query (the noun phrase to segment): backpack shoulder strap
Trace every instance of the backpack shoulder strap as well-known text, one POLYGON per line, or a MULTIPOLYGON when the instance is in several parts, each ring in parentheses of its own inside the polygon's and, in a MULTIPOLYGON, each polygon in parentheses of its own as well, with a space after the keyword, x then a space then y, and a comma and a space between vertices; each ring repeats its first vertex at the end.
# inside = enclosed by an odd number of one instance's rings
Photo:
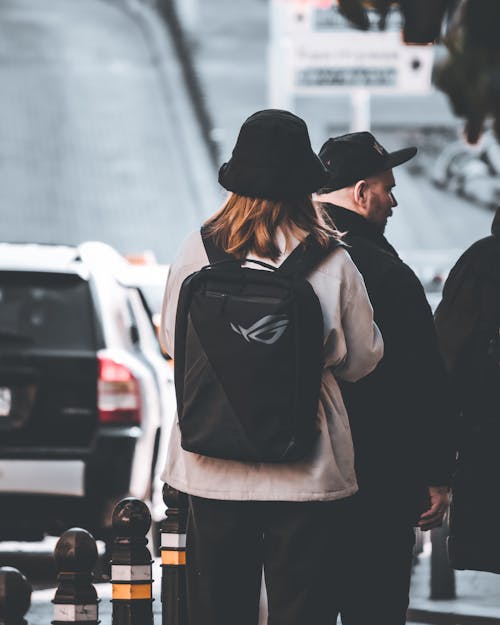
POLYGON ((202 226, 200 230, 201 235, 204 246, 210 263, 212 264, 221 261, 234 260, 234 257, 227 253, 222 249, 215 245, 213 238, 208 235, 206 226, 202 226))
POLYGON ((328 245, 324 247, 319 245, 309 236, 305 241, 305 245, 299 244, 291 253, 279 267, 279 271, 283 273, 290 274, 300 275, 305 277, 330 254, 339 247, 345 247, 344 242, 332 237, 328 245))
MULTIPOLYGON (((332 252, 339 247, 346 247, 342 241, 332 237, 328 245, 324 247, 319 246, 310 236, 305 239, 305 245, 299 244, 283 262, 278 269, 280 273, 306 276, 332 252)), ((205 249, 210 263, 212 264, 217 262, 230 260, 234 261, 235 258, 216 245, 211 237, 207 233, 207 228, 203 225, 200 231, 205 249)))

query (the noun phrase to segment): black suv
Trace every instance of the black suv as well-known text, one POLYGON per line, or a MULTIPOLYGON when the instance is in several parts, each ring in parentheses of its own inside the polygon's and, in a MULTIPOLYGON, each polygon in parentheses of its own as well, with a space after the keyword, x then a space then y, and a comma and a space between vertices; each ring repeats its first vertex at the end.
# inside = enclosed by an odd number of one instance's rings
POLYGON ((0 540, 38 540, 46 533, 57 534, 72 525, 82 525, 101 538, 107 538, 113 505, 123 496, 130 494, 151 501, 155 485, 155 464, 158 456, 161 427, 169 429, 174 415, 173 372, 161 354, 150 317, 139 289, 122 283, 119 278, 127 263, 115 250, 102 243, 90 242, 77 247, 24 244, 0 244, 0 507, 0 540))

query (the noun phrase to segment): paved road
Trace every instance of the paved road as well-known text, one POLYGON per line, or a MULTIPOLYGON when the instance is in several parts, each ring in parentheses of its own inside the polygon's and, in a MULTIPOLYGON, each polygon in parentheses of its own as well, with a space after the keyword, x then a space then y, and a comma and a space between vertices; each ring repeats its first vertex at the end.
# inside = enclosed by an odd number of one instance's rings
POLYGON ((77 243, 89 239, 103 239, 125 253, 152 249, 161 261, 170 261, 181 238, 198 224, 210 203, 213 174, 184 86, 174 52, 162 24, 145 4, 130 0, 51 0, 50 4, 32 0, 3 0, 0 4, 0 119, 0 211, 3 240, 77 243))

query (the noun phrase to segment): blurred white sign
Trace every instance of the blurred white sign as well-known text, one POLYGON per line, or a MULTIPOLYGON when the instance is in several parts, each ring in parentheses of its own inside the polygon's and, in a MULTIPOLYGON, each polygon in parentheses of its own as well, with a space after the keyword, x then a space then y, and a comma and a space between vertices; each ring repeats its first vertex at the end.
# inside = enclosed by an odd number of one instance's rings
POLYGON ((382 33, 350 31, 307 38, 297 38, 291 49, 291 57, 288 67, 289 89, 297 93, 315 92, 328 90, 337 92, 341 89, 368 88, 371 92, 396 93, 427 93, 431 88, 432 54, 432 47, 405 46, 401 41, 399 33, 393 32, 382 33))
POLYGON ((337 5, 299 0, 272 0, 271 15, 270 84, 272 93, 278 99, 288 99, 291 95, 330 94, 365 89, 370 93, 401 94, 415 93, 424 94, 430 92, 433 55, 433 46, 408 46, 403 43, 401 33, 401 16, 394 8, 388 15, 385 32, 378 29, 378 14, 370 10, 370 29, 366 31, 357 30, 340 14, 337 5))

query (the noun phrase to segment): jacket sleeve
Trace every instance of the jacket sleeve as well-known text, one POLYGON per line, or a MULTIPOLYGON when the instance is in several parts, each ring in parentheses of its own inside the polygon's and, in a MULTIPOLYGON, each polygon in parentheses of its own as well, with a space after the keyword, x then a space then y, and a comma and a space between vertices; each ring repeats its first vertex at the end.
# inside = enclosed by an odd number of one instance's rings
POLYGON ((462 256, 451 271, 444 287, 442 300, 435 314, 435 323, 439 344, 449 373, 453 397, 460 424, 458 432, 460 447, 468 442, 471 430, 477 430, 498 412, 498 344, 497 340, 500 324, 500 244, 495 237, 488 237, 473 244, 462 256))
POLYGON ((174 286, 177 281, 176 276, 177 272, 174 264, 171 268, 168 275, 163 299, 160 329, 160 343, 163 349, 169 356, 173 357, 174 353, 175 312, 176 312, 179 289, 174 286))
POLYGON ((470 249, 462 255, 450 272, 443 289, 443 297, 435 313, 435 325, 440 347, 448 372, 453 374, 460 355, 467 340, 471 335, 479 320, 479 304, 482 300, 481 283, 475 269, 473 250, 470 249))
POLYGON ((202 249, 201 238, 199 232, 194 232, 184 242, 177 258, 171 266, 167 280, 163 299, 160 329, 160 343, 163 349, 169 356, 174 357, 175 344, 174 346, 176 313, 180 290, 183 282, 189 275, 196 271, 207 262, 206 255, 202 249))
POLYGON ((335 377, 351 382, 355 382, 373 371, 383 355, 384 346, 381 334, 373 319, 373 310, 365 286, 363 279, 350 257, 346 254, 343 277, 340 287, 340 312, 341 326, 338 334, 335 338, 336 342, 335 351, 338 357, 343 353, 340 361, 333 368, 335 377))
POLYGON ((452 400, 449 381, 438 345, 432 314, 422 286, 415 275, 395 271, 386 282, 385 289, 383 323, 381 329, 386 346, 387 372, 395 382, 393 392, 400 406, 407 407, 407 414, 400 417, 406 421, 411 414, 411 421, 406 423, 421 448, 424 479, 428 485, 450 485, 456 454, 456 416, 452 400))

